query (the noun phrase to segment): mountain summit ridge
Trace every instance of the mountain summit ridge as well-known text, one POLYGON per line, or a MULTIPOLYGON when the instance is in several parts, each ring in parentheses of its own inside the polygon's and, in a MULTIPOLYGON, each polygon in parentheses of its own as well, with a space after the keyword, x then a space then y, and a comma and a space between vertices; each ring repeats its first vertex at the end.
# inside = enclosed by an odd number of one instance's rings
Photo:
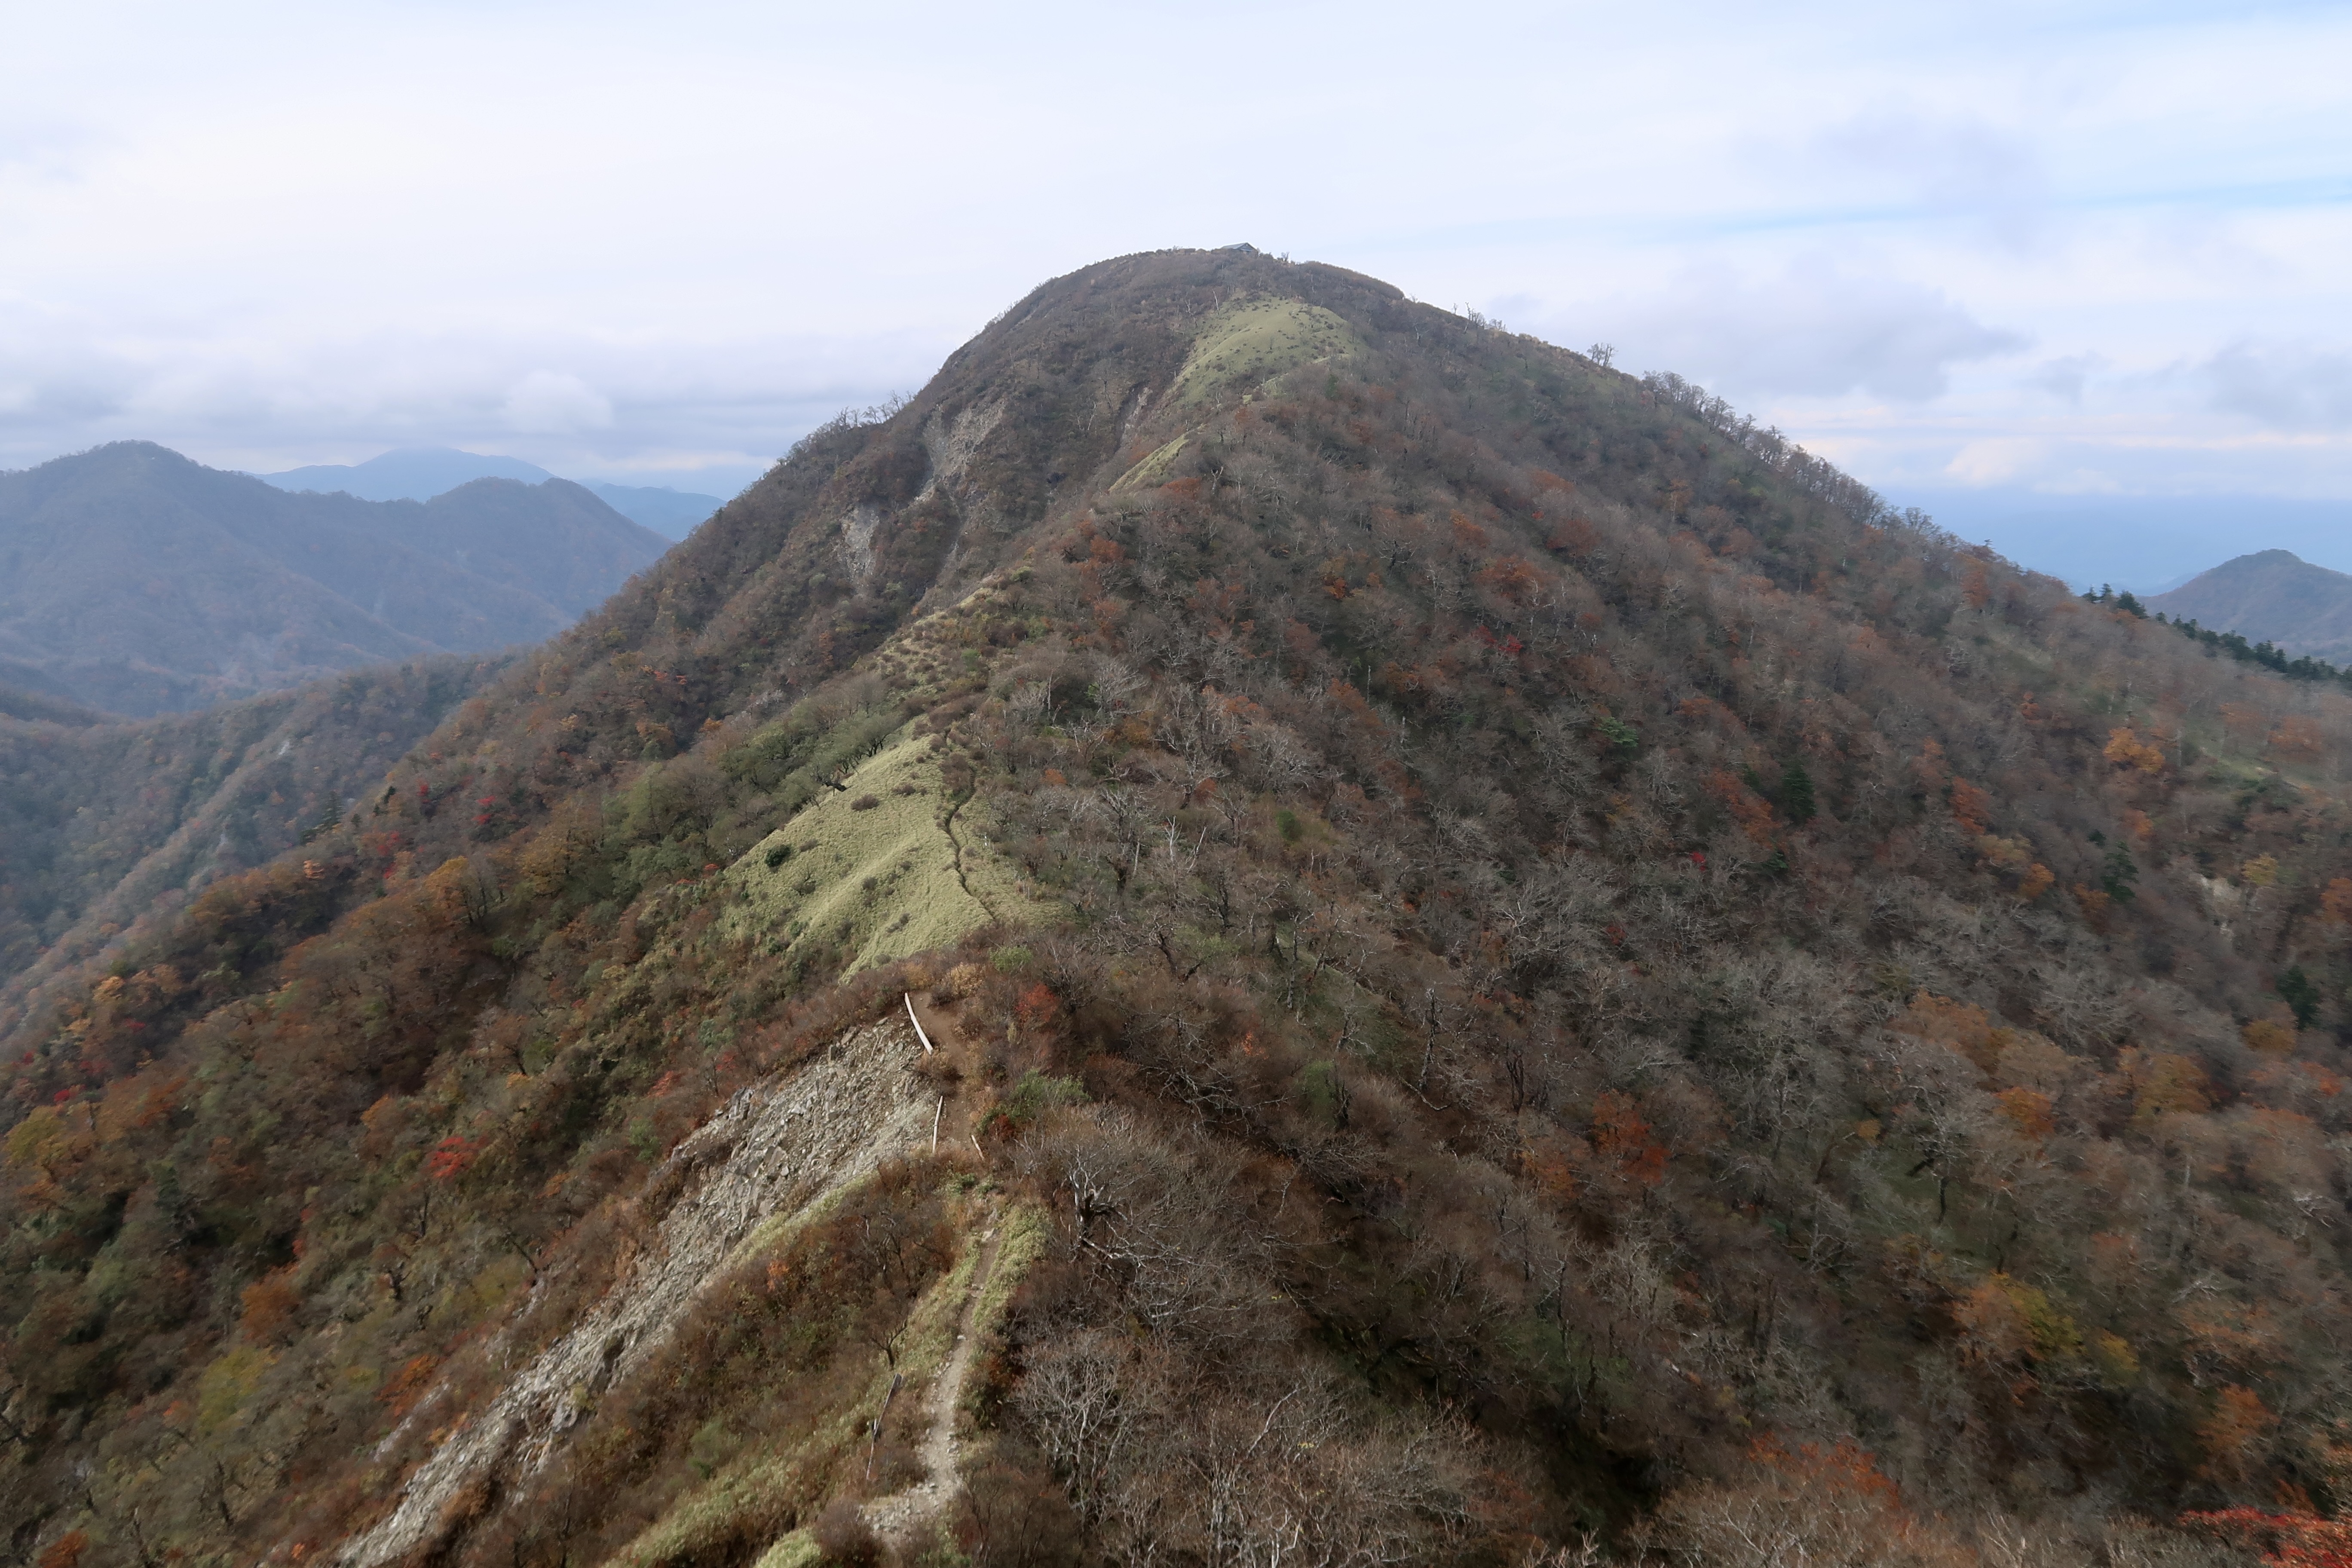
POLYGON ((533 486, 557 477, 549 470, 522 459, 446 447, 398 447, 356 464, 307 466, 254 476, 276 487, 291 491, 340 492, 367 500, 427 500, 478 479, 501 478, 533 486))
POLYGON ((7 1518, 33 1552, 514 1567, 873 1561, 882 1549, 1015 1562, 1566 1563, 1659 1552, 1718 1563, 2072 1564, 2226 1561, 2174 1523, 2185 1510, 2340 1505, 2347 1291, 2352 700, 2238 663, 1951 538, 1675 376, 1632 377, 1334 268, 1232 251, 1166 251, 1097 263, 1024 296, 901 407, 829 424, 611 601, 475 694, 300 849, 215 887, 0 1031, 12 1070, 0 1278, 26 1307, 1 1349, 23 1462, 7 1518), (746 1155, 866 1126, 892 1129, 800 1180, 746 1155))

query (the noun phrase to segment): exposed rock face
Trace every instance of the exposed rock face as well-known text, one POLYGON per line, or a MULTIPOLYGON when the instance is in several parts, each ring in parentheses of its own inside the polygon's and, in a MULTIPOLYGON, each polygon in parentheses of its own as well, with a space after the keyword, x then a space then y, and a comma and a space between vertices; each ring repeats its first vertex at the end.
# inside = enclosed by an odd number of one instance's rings
POLYGON ((741 1093, 684 1142, 648 1181, 647 1192, 686 1189, 661 1221, 655 1242, 583 1319, 512 1378, 488 1408, 454 1432, 412 1477, 394 1511, 343 1548, 339 1560, 349 1568, 379 1568, 430 1542, 449 1506, 469 1484, 500 1469, 525 1476, 543 1467, 588 1405, 656 1350, 700 1290, 766 1220, 790 1217, 871 1172, 891 1150, 916 1141, 928 1121, 908 1068, 921 1047, 903 1016, 851 1032, 803 1066, 741 1093))

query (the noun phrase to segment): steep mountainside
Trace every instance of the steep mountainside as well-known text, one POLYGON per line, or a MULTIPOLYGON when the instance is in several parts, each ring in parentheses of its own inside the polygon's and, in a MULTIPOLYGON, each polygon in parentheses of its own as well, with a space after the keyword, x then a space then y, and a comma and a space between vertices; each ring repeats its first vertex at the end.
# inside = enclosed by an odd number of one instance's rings
POLYGON ((120 713, 143 716, 283 688, 362 665, 440 652, 493 649, 550 637, 659 555, 667 542, 626 521, 582 488, 559 480, 534 487, 506 479, 479 479, 423 504, 286 493, 248 477, 209 470, 153 445, 124 442, 0 478, 0 664, 10 684, 120 713))
MULTIPOLYGON (((439 447, 395 449, 357 465, 318 465, 257 476, 279 489, 297 491, 340 492, 370 500, 431 500, 478 479, 499 478, 536 486, 554 478, 549 471, 520 459, 439 447)), ((719 498, 662 487, 626 486, 591 480, 582 484, 622 515, 668 540, 680 539, 721 506, 719 498)))
POLYGON ((1339 270, 1226 250, 1129 257, 1048 283, 992 324, 889 419, 826 427, 606 606, 457 710, 341 826, 197 898, 9 1030, 3 1508, 16 1555, 49 1563, 792 1564, 872 1561, 1184 1564, 1598 1562, 2067 1564, 2245 1562, 2238 1548, 2173 1528, 2184 1510, 2337 1508, 2352 1474, 2346 1273, 2352 703, 2331 684, 2290 682, 1957 543, 1672 376, 1635 380, 1339 270))
POLYGON ((399 756, 502 668, 504 662, 448 658, 376 668, 291 691, 131 722, 0 693, 0 1028, 16 1021, 38 987, 115 944, 137 942, 213 880, 262 865, 338 820, 399 756))
POLYGON ((2352 576, 2308 563, 2285 550, 2269 550, 2231 559, 2170 592, 2148 598, 2147 607, 2179 620, 2192 620, 2215 631, 2236 632, 2252 642, 2269 642, 2291 655, 2309 655, 2338 665, 2352 663, 2352 576))

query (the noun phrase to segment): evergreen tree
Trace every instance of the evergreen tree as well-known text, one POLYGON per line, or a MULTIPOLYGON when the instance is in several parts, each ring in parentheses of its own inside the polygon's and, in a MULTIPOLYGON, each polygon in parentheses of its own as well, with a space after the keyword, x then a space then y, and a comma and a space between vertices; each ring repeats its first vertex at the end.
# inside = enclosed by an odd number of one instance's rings
POLYGON ((2316 1020, 2320 999, 2320 988, 2298 964, 2290 968, 2278 979, 2274 990, 2293 1012, 2300 1028, 2310 1029, 2316 1020))
POLYGON ((2137 863, 2125 844, 2117 843, 2109 847, 2104 862, 2101 887, 2116 903, 2128 902, 2136 896, 2137 863))
POLYGON ((1817 813, 1817 804, 1813 782, 1801 762, 1792 759, 1784 769, 1780 782, 1779 803, 1784 814, 1791 823, 1801 825, 1810 821, 1817 813))

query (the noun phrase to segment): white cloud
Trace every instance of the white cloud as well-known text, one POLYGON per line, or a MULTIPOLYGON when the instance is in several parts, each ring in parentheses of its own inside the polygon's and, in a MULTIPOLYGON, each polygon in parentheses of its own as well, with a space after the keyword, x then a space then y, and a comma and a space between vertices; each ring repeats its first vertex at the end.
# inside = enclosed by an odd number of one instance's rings
POLYGON ((2028 437, 1996 437, 1972 441, 1964 446, 1945 467, 1945 473, 1967 487, 1981 487, 2011 483, 2032 477, 2045 468, 2051 456, 2048 442, 2028 437))
POLYGON ((2048 178, 2037 150, 2025 139, 1972 114, 1933 117, 1905 109, 1881 107, 1834 127, 1818 139, 1814 151, 1830 163, 1850 169, 1927 215, 1971 219, 1997 240, 2016 247, 2031 242, 2041 230, 2050 195, 2048 178))
POLYGON ((2040 390, 2075 406, 2081 406, 2089 375, 2106 365, 2104 356, 2094 353, 2079 353, 2047 360, 2036 366, 2023 380, 2023 384, 2040 390))
POLYGON ((614 418, 611 402, 576 376, 536 369, 508 391, 501 414, 508 427, 520 433, 562 435, 611 427, 614 418))
POLYGON ((2198 378, 2206 385, 2212 407, 2283 429, 2343 430, 2352 427, 2352 352, 2311 346, 2239 341, 2198 366, 2198 378))
POLYGON ((1938 289, 1885 276, 1850 273, 1820 258, 1808 258, 1773 277, 1748 282, 1719 268, 1685 273, 1665 291, 1600 312, 1605 333, 1619 346, 1624 363, 1684 374, 1729 395, 1837 396, 1856 392, 1900 401, 1931 400, 1948 389, 1953 366, 2016 352, 2028 343, 2021 334, 1984 324, 1938 289))

